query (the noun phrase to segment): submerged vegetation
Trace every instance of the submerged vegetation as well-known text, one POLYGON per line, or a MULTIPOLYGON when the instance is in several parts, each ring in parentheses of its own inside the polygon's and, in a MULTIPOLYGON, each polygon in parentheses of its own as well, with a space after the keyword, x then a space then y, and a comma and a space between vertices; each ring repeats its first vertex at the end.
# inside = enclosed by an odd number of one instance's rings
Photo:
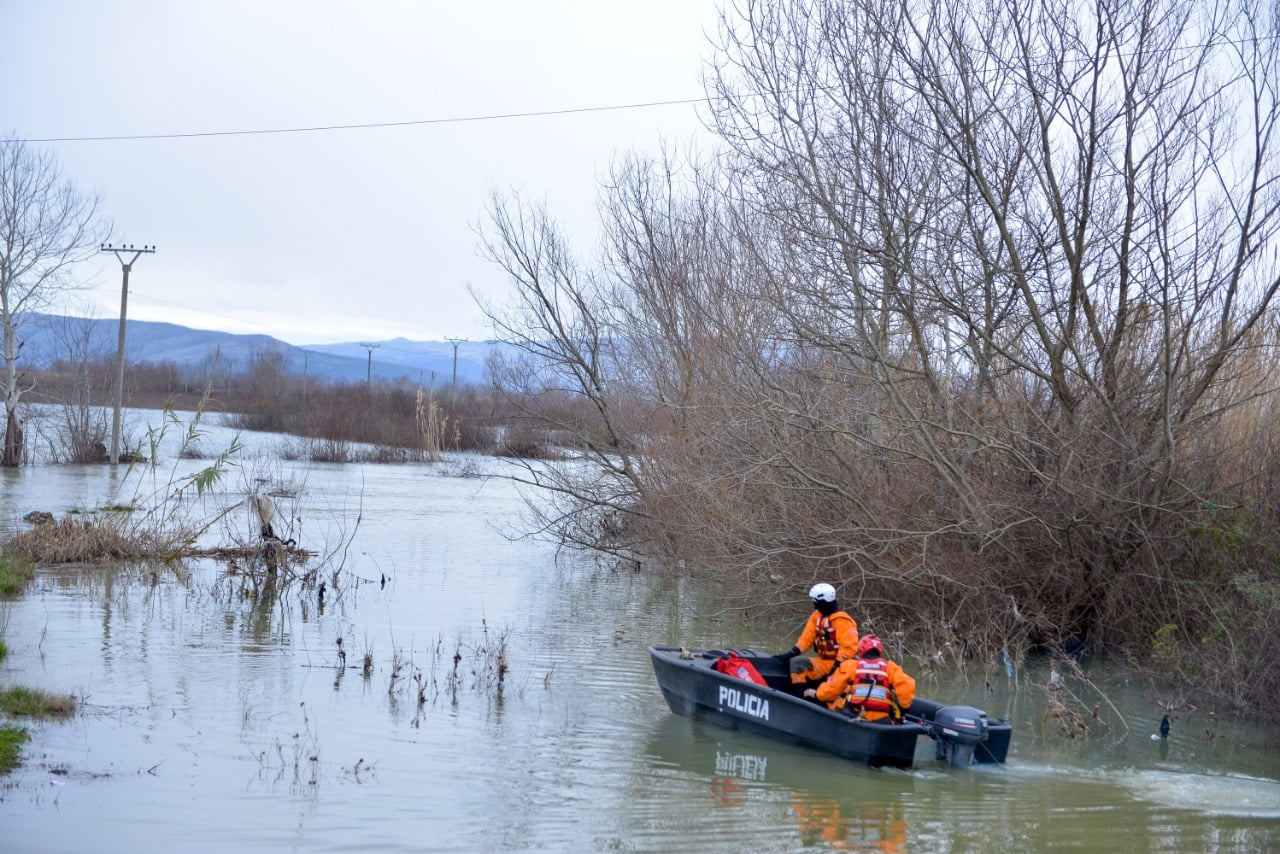
POLYGON ((161 424, 148 429, 144 446, 129 455, 133 460, 122 482, 131 484, 132 495, 112 497, 99 509, 74 511, 59 519, 44 511, 29 513, 30 527, 9 537, 0 547, 7 560, 38 564, 91 563, 141 559, 163 561, 194 555, 198 538, 210 530, 229 510, 207 516, 202 513, 200 499, 227 475, 242 448, 236 439, 205 466, 193 473, 179 473, 176 462, 190 457, 186 450, 198 446, 205 432, 203 404, 185 421, 171 407, 163 410, 161 424), (166 468, 162 449, 177 439, 170 466, 166 468))
MULTIPOLYGON (((387 693, 394 698, 407 692, 412 694, 420 710, 443 694, 456 704, 460 691, 470 690, 502 700, 510 668, 509 655, 510 630, 492 633, 486 622, 482 622, 482 639, 476 643, 467 643, 461 638, 456 639, 452 647, 446 645, 443 635, 438 636, 427 652, 428 661, 422 664, 400 649, 394 651, 389 665, 387 693)), ((364 680, 369 680, 373 675, 375 666, 373 652, 368 649, 358 667, 364 680)), ((339 682, 348 666, 342 638, 337 638, 339 682)))
POLYGON ((0 712, 13 717, 66 719, 76 712, 77 702, 75 696, 52 694, 39 690, 17 686, 0 689, 0 712))
POLYGON ((602 190, 603 249, 584 261, 546 209, 496 196, 483 235, 488 256, 508 274, 515 297, 488 315, 523 357, 493 367, 494 381, 545 435, 570 436, 579 459, 528 466, 524 479, 545 489, 535 526, 565 542, 700 575, 751 609, 797 600, 814 580, 831 580, 866 628, 940 637, 935 648, 988 667, 1035 652, 1113 654, 1184 680, 1202 699, 1274 716, 1280 683, 1280 453, 1275 250, 1279 244, 1280 14, 1272 7, 1025 3, 1013 17, 1002 6, 783 2, 733 4, 723 18, 708 79, 711 126, 721 144, 714 157, 633 157, 617 163, 602 190))
MULTIPOLYGON (((415 711, 410 725, 420 727, 428 708, 445 695, 454 710, 463 691, 470 690, 498 702, 502 699, 504 682, 508 671, 507 650, 509 630, 492 637, 487 624, 482 624, 482 642, 472 645, 458 639, 451 649, 440 635, 426 653, 427 661, 416 661, 407 651, 395 649, 387 667, 387 697, 394 704, 407 695, 413 699, 415 711)), ((263 772, 278 781, 288 780, 293 788, 300 790, 320 785, 323 779, 322 740, 304 704, 301 708, 302 728, 286 743, 278 739, 267 748, 254 747, 253 751, 263 772)), ((373 650, 366 650, 359 662, 349 659, 344 637, 337 637, 334 646, 334 689, 340 689, 349 670, 359 670, 364 683, 371 682, 377 670, 373 650)), ((377 764, 360 758, 350 766, 341 768, 343 777, 358 779, 361 775, 376 773, 377 764)))
POLYGON ((6 724, 0 726, 0 774, 8 773, 18 766, 22 746, 28 739, 28 735, 24 729, 6 724))
POLYGON ((0 596, 12 596, 22 591, 35 574, 34 566, 30 562, 17 557, 0 554, 0 596))
MULTIPOLYGON (((0 688, 0 714, 8 718, 45 719, 63 720, 75 714, 77 703, 75 696, 50 694, 39 690, 22 687, 0 688)), ((8 773, 18 766, 22 745, 29 739, 25 729, 11 724, 0 724, 0 774, 8 773)))
POLYGON ((54 522, 37 526, 14 535, 3 546, 8 553, 22 556, 26 561, 43 564, 83 563, 148 558, 168 559, 180 555, 186 537, 173 538, 148 528, 139 529, 126 523, 128 516, 115 511, 89 518, 68 516, 54 522))

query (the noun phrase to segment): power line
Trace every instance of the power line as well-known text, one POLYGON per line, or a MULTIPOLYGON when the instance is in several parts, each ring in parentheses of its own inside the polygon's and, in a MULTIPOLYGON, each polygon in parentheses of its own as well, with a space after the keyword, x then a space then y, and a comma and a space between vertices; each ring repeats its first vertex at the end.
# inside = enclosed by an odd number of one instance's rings
POLYGON ((696 98, 549 110, 387 122, 324 125, 306 127, 142 134, 31 138, 21 140, 27 143, 49 143, 156 140, 241 136, 277 135, 348 130, 375 129, 465 123, 532 118, 698 104, 708 102, 708 97, 696 98))
MULTIPOLYGON (((26 138, 18 141, 26 143, 55 143, 156 140, 278 135, 351 130, 375 129, 469 123, 547 117, 709 103, 714 98, 704 97, 533 111, 525 111, 386 122, 357 123, 278 128, 162 133, 26 138)), ((1266 45, 1277 40, 1276 34, 1265 34, 1261 36, 1233 38, 1225 35, 1216 41, 1218 45, 1241 47, 1249 45, 1266 45)), ((1211 46, 1204 42, 1193 42, 1189 44, 1171 46, 1173 50, 1188 51, 1201 49, 1211 46)), ((765 97, 765 93, 753 92, 736 93, 743 97, 765 97)), ((1033 64, 1053 67, 1051 61, 1033 64)), ((816 87, 820 90, 839 90, 833 87, 816 87)), ((1133 56, 1126 51, 1121 51, 1124 55, 1133 56)))
MULTIPOLYGON (((155 140, 277 135, 454 124, 548 117, 711 103, 713 97, 704 97, 533 111, 525 111, 386 122, 335 124, 298 127, 163 133, 27 138, 18 141, 26 143, 54 143, 155 140)), ((1265 45, 1276 40, 1276 35, 1264 35, 1251 38, 1221 38, 1217 44, 1239 47, 1250 45, 1265 45)), ((1173 46, 1173 50, 1188 51, 1206 48, 1208 43, 1195 42, 1190 44, 1173 46)), ((766 97, 762 92, 739 92, 740 97, 766 97)), ((838 86, 819 86, 820 91, 840 91, 838 86)), ((1051 61, 1034 65, 1052 66, 1051 61)), ((889 76, 879 78, 888 81, 889 76)))

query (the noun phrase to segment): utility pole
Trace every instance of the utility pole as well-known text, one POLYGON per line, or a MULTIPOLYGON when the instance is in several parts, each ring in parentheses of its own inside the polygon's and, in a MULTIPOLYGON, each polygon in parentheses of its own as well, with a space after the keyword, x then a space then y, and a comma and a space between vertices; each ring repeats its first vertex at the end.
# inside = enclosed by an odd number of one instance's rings
POLYGON ((463 338, 446 337, 446 340, 453 344, 453 371, 451 388, 452 392, 451 408, 456 409, 457 373, 457 358, 459 343, 468 340, 463 338))
POLYGON ((121 413, 123 402, 123 388, 125 353, 127 302, 129 275, 132 265, 141 254, 150 254, 155 252, 154 245, 137 248, 131 244, 118 246, 110 244, 101 244, 100 251, 114 253, 122 266, 122 288, 118 335, 118 347, 116 357, 116 375, 115 398, 112 429, 112 440, 109 461, 113 466, 118 464, 121 426, 121 413))
POLYGON ((366 385, 371 387, 371 374, 372 354, 373 350, 383 346, 379 344, 367 343, 363 343, 359 345, 367 349, 368 354, 367 377, 366 385))

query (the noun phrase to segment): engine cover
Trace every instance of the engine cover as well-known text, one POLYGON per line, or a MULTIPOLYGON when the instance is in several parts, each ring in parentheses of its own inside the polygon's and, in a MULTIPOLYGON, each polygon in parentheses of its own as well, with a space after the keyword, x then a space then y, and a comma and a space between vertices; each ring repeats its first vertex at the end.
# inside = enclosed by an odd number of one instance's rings
POLYGON ((937 748, 937 758, 946 760, 953 766, 965 767, 971 764, 975 747, 988 739, 988 719, 986 713, 976 708, 964 706, 947 706, 939 709, 933 719, 933 732, 937 748))

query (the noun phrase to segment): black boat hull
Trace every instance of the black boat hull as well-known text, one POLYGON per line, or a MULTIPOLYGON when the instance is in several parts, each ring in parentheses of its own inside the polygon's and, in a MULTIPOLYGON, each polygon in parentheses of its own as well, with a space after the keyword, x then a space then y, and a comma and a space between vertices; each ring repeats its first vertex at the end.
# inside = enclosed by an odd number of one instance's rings
MULTIPOLYGON (((874 767, 911 768, 919 736, 933 736, 938 730, 933 721, 940 709, 948 708, 926 700, 917 700, 909 710, 909 720, 900 724, 859 721, 789 693, 790 677, 773 658, 738 649, 737 654, 751 661, 770 685, 764 686, 718 672, 713 666, 721 651, 662 646, 652 646, 649 650, 658 684, 669 707, 675 714, 785 742, 805 746, 874 767)), ((1011 732, 1007 724, 999 721, 987 723, 988 737, 973 754, 974 762, 1004 762, 1011 732)))

